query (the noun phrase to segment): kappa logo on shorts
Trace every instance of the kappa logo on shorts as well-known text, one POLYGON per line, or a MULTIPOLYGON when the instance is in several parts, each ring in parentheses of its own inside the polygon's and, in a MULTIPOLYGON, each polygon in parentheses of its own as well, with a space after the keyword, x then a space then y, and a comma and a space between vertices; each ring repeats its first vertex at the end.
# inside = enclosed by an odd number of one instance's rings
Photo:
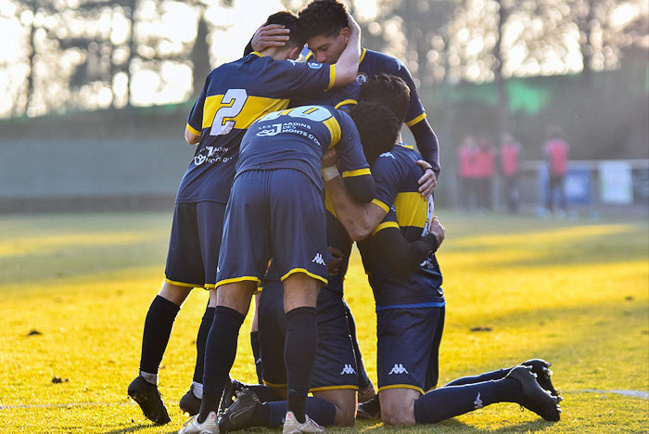
POLYGON ((391 370, 388 374, 389 375, 396 374, 394 375, 405 374, 409 374, 409 373, 402 364, 395 364, 391 370))
POLYGON ((345 364, 343 369, 340 375, 356 375, 356 372, 353 368, 351 364, 345 364))
POLYGON ((326 265, 326 264, 321 253, 317 253, 316 254, 312 260, 312 262, 318 264, 322 265, 326 265))

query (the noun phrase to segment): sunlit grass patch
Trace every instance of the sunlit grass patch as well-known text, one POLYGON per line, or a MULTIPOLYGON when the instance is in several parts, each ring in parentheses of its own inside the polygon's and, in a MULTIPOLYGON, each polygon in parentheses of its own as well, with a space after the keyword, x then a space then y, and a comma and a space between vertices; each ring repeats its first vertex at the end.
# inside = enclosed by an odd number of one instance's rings
MULTIPOLYGON (((448 236, 438 255, 444 274, 444 288, 447 299, 447 320, 441 355, 441 384, 456 378, 511 365, 536 356, 553 361, 554 379, 566 397, 562 421, 552 425, 514 404, 498 404, 432 427, 387 428, 376 422, 360 422, 355 429, 329 429, 335 433, 386 431, 399 433, 522 432, 646 432, 649 421, 649 399, 622 395, 613 391, 649 391, 649 228, 645 221, 547 221, 524 216, 469 216, 438 210, 448 236)), ((0 295, 3 306, 0 324, 0 431, 4 432, 165 433, 177 431, 185 419, 176 405, 191 383, 195 353, 195 334, 207 301, 207 292, 196 289, 179 313, 160 373, 160 388, 173 420, 165 427, 152 426, 125 394, 127 385, 137 374, 144 316, 161 283, 171 217, 166 213, 17 216, 0 217, 0 295)), ((376 377, 374 300, 356 252, 346 282, 346 297, 355 314, 364 358, 372 379, 376 377)), ((250 317, 241 332, 233 377, 250 382, 256 380, 249 341, 250 317)))

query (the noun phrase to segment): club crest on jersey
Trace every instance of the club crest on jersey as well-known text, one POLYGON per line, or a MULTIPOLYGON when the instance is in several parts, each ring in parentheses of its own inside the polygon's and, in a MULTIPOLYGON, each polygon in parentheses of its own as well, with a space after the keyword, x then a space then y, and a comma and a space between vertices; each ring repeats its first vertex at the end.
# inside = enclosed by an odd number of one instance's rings
POLYGON ((356 78, 356 80, 359 84, 363 84, 367 82, 368 79, 366 74, 364 73, 359 73, 356 78))

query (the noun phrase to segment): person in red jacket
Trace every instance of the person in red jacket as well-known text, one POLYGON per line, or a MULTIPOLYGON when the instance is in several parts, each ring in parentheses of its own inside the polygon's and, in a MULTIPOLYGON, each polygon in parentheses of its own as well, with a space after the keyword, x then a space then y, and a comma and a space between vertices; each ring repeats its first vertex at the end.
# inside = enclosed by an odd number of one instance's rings
POLYGON ((460 205, 467 211, 471 211, 472 208, 478 206, 476 185, 476 163, 478 148, 475 138, 472 136, 466 136, 460 146, 459 151, 460 195, 460 205))
POLYGON ((546 201, 546 208, 551 214, 554 210, 554 202, 555 192, 558 196, 558 205, 564 216, 566 212, 566 199, 564 189, 564 182, 567 171, 567 165, 569 146, 563 138, 563 134, 561 128, 556 126, 548 127, 549 140, 544 143, 544 150, 548 165, 548 185, 546 201))

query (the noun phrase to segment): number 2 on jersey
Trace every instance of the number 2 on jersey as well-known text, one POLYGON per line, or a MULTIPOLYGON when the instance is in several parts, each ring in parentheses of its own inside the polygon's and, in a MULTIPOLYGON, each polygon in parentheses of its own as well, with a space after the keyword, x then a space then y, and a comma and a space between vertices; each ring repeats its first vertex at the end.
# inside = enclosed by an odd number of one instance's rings
POLYGON ((223 105, 216 111, 212 124, 210 135, 225 135, 229 133, 235 125, 235 121, 233 118, 240 114, 246 102, 248 96, 245 89, 229 89, 223 96, 221 104, 223 105))

